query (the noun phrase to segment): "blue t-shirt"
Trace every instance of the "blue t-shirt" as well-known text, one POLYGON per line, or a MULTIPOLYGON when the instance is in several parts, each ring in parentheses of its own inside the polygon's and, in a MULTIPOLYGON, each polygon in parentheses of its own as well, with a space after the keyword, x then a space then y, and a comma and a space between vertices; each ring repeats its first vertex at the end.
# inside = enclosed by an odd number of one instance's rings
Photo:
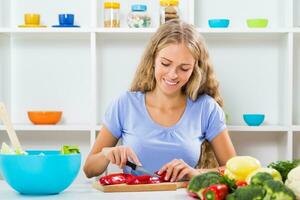
MULTIPOLYGON (((200 156, 200 147, 204 139, 210 141, 226 128, 224 120, 224 113, 222 109, 213 98, 207 95, 202 95, 195 102, 188 98, 185 110, 179 121, 174 125, 170 127, 165 127, 155 122, 150 116, 146 108, 145 99, 145 93, 139 92, 126 92, 113 102, 106 111, 103 124, 117 138, 122 140, 124 146, 130 146, 136 154, 145 169, 154 172, 158 170, 165 164, 175 159, 183 159, 189 166, 196 167, 200 156)), ((127 166, 123 171, 127 173, 133 173, 127 166)))

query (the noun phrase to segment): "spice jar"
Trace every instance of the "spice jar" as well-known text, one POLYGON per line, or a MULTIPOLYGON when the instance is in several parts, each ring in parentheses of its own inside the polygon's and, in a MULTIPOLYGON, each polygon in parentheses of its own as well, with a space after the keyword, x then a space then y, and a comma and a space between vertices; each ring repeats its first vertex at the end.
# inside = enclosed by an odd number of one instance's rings
POLYGON ((135 4, 131 6, 131 11, 128 16, 127 21, 127 23, 130 28, 145 28, 150 27, 151 21, 151 17, 148 15, 147 10, 147 6, 143 4, 135 4))
POLYGON ((179 14, 178 3, 179 5, 179 0, 160 0, 160 24, 162 24, 169 20, 174 19, 176 19, 180 17, 179 14))
POLYGON ((116 2, 104 2, 104 27, 120 27, 120 3, 116 2))

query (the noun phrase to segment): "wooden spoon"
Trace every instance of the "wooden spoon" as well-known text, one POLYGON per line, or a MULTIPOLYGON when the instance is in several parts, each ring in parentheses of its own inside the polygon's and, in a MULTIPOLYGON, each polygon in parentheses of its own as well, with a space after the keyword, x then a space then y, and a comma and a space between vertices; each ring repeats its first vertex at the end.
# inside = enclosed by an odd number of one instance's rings
POLYGON ((13 127, 7 112, 5 106, 1 101, 0 104, 0 118, 3 122, 7 132, 12 145, 15 148, 13 149, 17 149, 22 150, 21 146, 15 131, 13 127))

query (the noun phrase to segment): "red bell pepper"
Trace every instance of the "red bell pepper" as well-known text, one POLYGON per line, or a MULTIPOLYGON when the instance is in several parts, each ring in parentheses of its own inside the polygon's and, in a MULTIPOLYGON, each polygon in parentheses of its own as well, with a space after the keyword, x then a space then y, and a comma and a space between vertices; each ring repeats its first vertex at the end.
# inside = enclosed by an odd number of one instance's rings
POLYGON ((159 178, 161 182, 169 182, 169 180, 165 180, 166 172, 165 170, 162 174, 158 174, 158 171, 155 172, 156 175, 161 176, 159 178))
POLYGON ((133 184, 150 184, 161 183, 162 181, 161 182, 160 178, 147 175, 144 175, 140 176, 133 176, 128 179, 126 183, 130 185, 133 184))
POLYGON ((110 185, 126 183, 128 179, 129 179, 134 176, 130 174, 120 173, 116 173, 118 174, 112 174, 105 176, 104 176, 99 179, 100 184, 105 185, 110 185))
MULTIPOLYGON (((135 176, 131 174, 120 173, 107 175, 108 176, 104 176, 99 179, 100 184, 105 185, 110 185, 126 183, 127 184, 151 184, 165 182, 164 178, 166 174, 166 172, 164 172, 164 173, 159 176, 161 177, 155 177, 147 175, 137 176, 135 176)), ((156 173, 157 175, 157 172, 156 173)))
POLYGON ((214 184, 216 185, 212 185, 204 189, 203 193, 202 191, 203 199, 204 200, 224 200, 229 191, 228 186, 224 184, 214 184))

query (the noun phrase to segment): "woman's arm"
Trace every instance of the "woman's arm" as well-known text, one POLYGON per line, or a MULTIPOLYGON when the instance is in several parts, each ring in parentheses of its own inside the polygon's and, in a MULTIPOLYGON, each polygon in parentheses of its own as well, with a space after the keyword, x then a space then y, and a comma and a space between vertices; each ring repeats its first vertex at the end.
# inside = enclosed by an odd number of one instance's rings
POLYGON ((109 161, 106 157, 106 153, 103 148, 109 147, 113 147, 117 144, 118 140, 118 139, 114 137, 110 131, 104 126, 102 126, 102 128, 99 133, 95 142, 86 160, 84 167, 84 171, 87 177, 89 178, 100 175, 101 174, 105 171, 109 163, 109 161))
POLYGON ((226 129, 216 136, 211 142, 211 144, 217 159, 220 166, 224 166, 229 159, 237 155, 236 154, 236 153, 233 145, 228 133, 228 130, 226 129))

